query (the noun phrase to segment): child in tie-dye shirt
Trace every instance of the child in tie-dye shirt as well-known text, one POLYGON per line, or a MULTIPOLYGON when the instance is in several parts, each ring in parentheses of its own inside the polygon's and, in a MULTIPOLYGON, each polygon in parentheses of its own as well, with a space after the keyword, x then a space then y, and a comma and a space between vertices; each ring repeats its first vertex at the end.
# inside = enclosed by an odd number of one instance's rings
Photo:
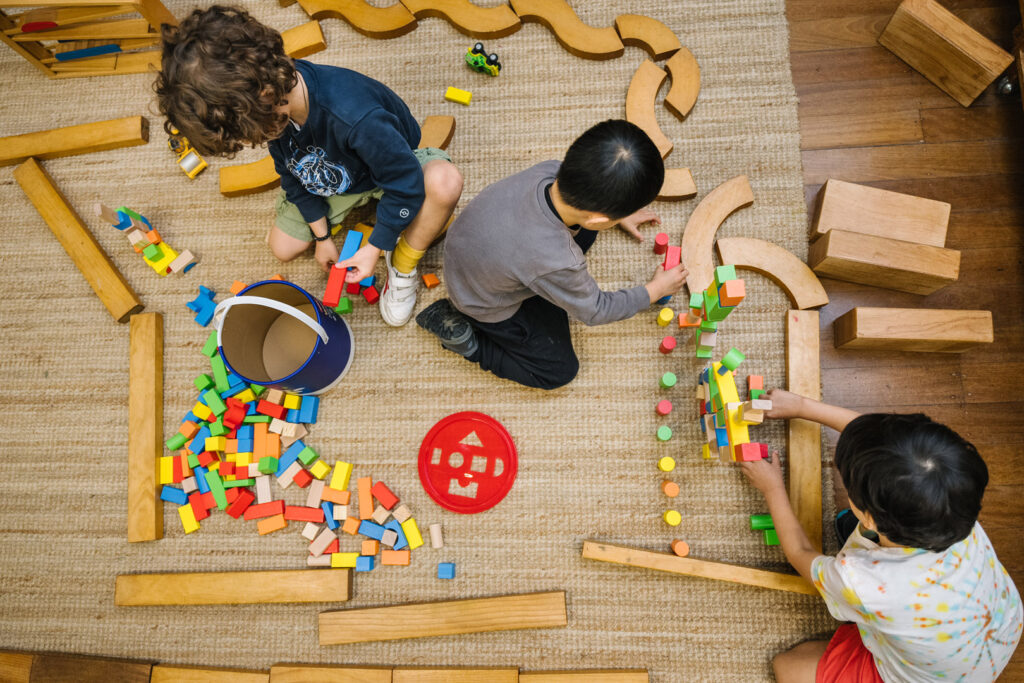
POLYGON ((796 518, 787 495, 778 458, 742 464, 749 481, 764 494, 784 552, 792 565, 819 590, 834 618, 845 621, 830 641, 808 641, 775 657, 773 666, 778 683, 994 681, 1008 662, 1020 638, 1024 621, 1019 593, 999 561, 977 518, 988 477, 987 467, 973 446, 951 430, 922 415, 861 414, 775 389, 768 394, 774 405, 768 417, 809 419, 841 431, 834 460, 850 499, 850 508, 839 513, 836 526, 843 546, 837 557, 826 556, 812 546, 796 518), (860 522, 842 539, 844 522, 860 522))

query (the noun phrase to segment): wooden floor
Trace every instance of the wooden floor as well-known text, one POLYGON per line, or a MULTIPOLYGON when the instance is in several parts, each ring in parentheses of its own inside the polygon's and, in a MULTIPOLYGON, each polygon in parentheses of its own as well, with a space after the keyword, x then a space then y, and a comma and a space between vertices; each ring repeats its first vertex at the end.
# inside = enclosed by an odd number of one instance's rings
MULTIPOLYGON (((792 67, 799 103, 805 190, 809 210, 822 183, 830 177, 950 202, 952 213, 946 246, 963 252, 959 281, 926 297, 824 279, 831 302, 821 310, 823 391, 825 400, 862 411, 923 412, 946 424, 973 442, 987 461, 990 474, 981 520, 1003 563, 1024 593, 1024 389, 1024 114, 1019 96, 1000 98, 991 86, 970 109, 962 107, 875 41, 900 0, 786 0, 790 23, 792 67), (832 321, 856 305, 876 306, 987 309, 993 312, 996 343, 961 355, 838 351, 833 346, 832 321)), ((1021 22, 1017 0, 940 0, 944 6, 1007 50, 1012 46, 1012 28, 1021 22)), ((1022 646, 1001 680, 1024 680, 1024 650, 1022 646)))

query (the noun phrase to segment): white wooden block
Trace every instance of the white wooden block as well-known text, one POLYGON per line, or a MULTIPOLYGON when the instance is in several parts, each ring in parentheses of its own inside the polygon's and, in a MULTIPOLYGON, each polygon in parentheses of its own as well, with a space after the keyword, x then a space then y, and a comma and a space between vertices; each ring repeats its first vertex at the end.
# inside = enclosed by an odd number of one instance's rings
POLYGON ((381 505, 378 505, 372 515, 373 521, 380 525, 384 525, 391 514, 390 511, 385 508, 381 505))
POLYGON ((348 505, 334 504, 333 509, 334 521, 343 521, 347 519, 348 515, 348 505))
POLYGON ((302 465, 298 462, 293 462, 282 474, 277 480, 278 484, 282 488, 287 489, 293 482, 293 477, 302 469, 302 465))
POLYGON ((325 484, 323 480, 314 478, 310 484, 306 503, 306 507, 315 508, 320 507, 323 491, 325 484))
POLYGON ((328 528, 324 528, 322 532, 316 537, 310 545, 310 553, 314 556, 319 556, 323 554, 326 549, 337 537, 334 531, 328 528))
POLYGON ((403 503, 397 507, 391 512, 394 517, 400 524, 403 523, 412 516, 406 505, 403 503))
POLYGON ((398 540, 398 536, 397 532, 391 529, 387 529, 384 533, 381 540, 381 544, 386 545, 393 548, 398 540))
POLYGON ((438 549, 439 548, 443 548, 443 542, 441 525, 436 523, 429 526, 429 532, 432 548, 438 549))
POLYGON ((250 463, 248 466, 248 478, 255 478, 261 474, 258 468, 258 463, 250 463))
POLYGON ((256 489, 257 503, 260 504, 270 502, 274 499, 271 492, 271 483, 269 475, 261 475, 256 478, 256 489))
POLYGON ((321 527, 317 524, 312 522, 307 522, 301 533, 301 535, 308 540, 313 541, 316 537, 321 527))
POLYGON ((273 418, 269 424, 268 431, 274 433, 281 435, 283 433, 284 427, 287 423, 283 420, 277 418, 273 418))
POLYGON ((307 556, 307 566, 312 567, 331 567, 331 554, 322 554, 318 556, 311 555, 307 556))
POLYGON ((182 488, 185 493, 191 493, 199 489, 198 488, 196 480, 197 479, 193 476, 182 480, 181 484, 182 488))

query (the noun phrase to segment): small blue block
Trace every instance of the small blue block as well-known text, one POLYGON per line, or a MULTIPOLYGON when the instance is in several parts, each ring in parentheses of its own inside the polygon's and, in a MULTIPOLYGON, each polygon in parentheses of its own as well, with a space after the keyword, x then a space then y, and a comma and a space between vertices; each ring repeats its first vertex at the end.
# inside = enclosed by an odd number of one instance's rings
POLYGON ((398 540, 392 549, 396 550, 400 550, 408 546, 408 542, 401 525, 395 520, 393 519, 384 525, 384 529, 396 531, 398 536, 398 540))
POLYGON ((200 422, 199 418, 190 410, 181 421, 183 423, 189 421, 196 423, 200 422))
POLYGON ((283 453, 279 459, 279 464, 274 476, 280 477, 289 466, 297 461, 299 455, 305 447, 301 440, 297 440, 283 453))
POLYGON ((300 410, 296 409, 289 409, 286 414, 285 419, 288 422, 292 423, 296 423, 300 422, 299 417, 300 410))
POLYGON ((719 447, 728 445, 728 433, 727 429, 723 428, 716 428, 716 440, 719 447))
POLYGON ((364 556, 360 555, 357 559, 356 566, 356 571, 361 572, 373 571, 375 564, 375 556, 364 556))
POLYGON ((210 489, 205 477, 207 470, 205 467, 200 466, 193 469, 198 489, 201 494, 209 493, 210 489))
POLYGON ((375 275, 371 275, 365 278, 359 283, 361 287, 369 287, 374 285, 375 281, 375 275))
POLYGON ((248 404, 247 412, 246 416, 253 416, 258 414, 256 410, 257 402, 258 401, 254 401, 248 404))
POLYGON ((60 62, 68 61, 76 59, 96 56, 100 55, 118 53, 122 51, 120 47, 117 43, 90 47, 55 54, 56 60, 60 62))
POLYGON ((334 519, 333 503, 329 501, 322 501, 321 506, 325 516, 325 521, 329 529, 335 530, 340 526, 339 522, 334 519))
POLYGON ((201 285, 199 288, 200 293, 196 298, 185 305, 196 314, 195 319, 197 323, 204 327, 208 325, 212 319, 216 304, 214 300, 215 292, 201 285))
POLYGON ((317 422, 319 403, 319 398, 315 396, 303 396, 299 411, 299 418, 298 422, 306 424, 313 424, 317 422))
POLYGON ((189 450, 196 454, 202 453, 205 449, 205 442, 206 438, 210 437, 211 433, 208 427, 205 423, 197 433, 193 440, 189 443, 189 450))
POLYGON ((699 423, 702 433, 706 434, 706 430, 707 430, 705 422, 703 419, 699 419, 699 423))
POLYGON ((117 211, 117 215, 119 220, 119 223, 113 226, 118 230, 122 231, 126 229, 132 225, 131 217, 121 211, 117 211))
POLYGON ((188 497, 182 489, 164 485, 161 490, 160 498, 164 501, 174 503, 178 505, 184 505, 188 503, 188 497))
POLYGON ((669 295, 664 297, 663 297, 656 302, 657 305, 664 305, 670 302, 673 296, 669 295))
POLYGON ((382 540, 384 532, 386 528, 368 520, 363 520, 360 524, 358 531, 358 533, 378 541, 382 540))
POLYGON ((251 425, 243 425, 237 428, 236 433, 236 437, 240 440, 254 441, 254 427, 251 425))
POLYGON ((237 452, 242 453, 249 453, 253 452, 254 448, 254 439, 242 439, 240 437, 237 441, 237 452))
POLYGON ((455 563, 439 563, 437 570, 437 578, 450 580, 455 578, 455 563))

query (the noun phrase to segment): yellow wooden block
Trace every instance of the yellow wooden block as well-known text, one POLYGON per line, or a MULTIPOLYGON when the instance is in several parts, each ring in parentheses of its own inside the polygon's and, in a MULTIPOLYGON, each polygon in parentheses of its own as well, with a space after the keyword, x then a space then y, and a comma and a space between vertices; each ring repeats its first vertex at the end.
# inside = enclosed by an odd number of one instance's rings
POLYGON ((218 437, 209 437, 205 439, 204 445, 205 451, 215 451, 224 452, 226 449, 226 438, 222 436, 218 437))
POLYGON ((220 461, 215 461, 208 464, 207 470, 211 472, 219 473, 219 470, 221 463, 220 461))
POLYGON ((334 489, 339 490, 348 490, 350 479, 353 467, 352 464, 340 461, 336 461, 334 471, 329 486, 334 489))
POLYGON ((174 456, 165 456, 160 458, 160 484, 173 484, 173 466, 174 456))
POLYGON ((234 454, 236 466, 247 466, 253 462, 252 459, 253 453, 238 453, 234 454))
POLYGON ((178 257, 178 253, 173 249, 169 247, 166 243, 161 242, 156 245, 160 251, 160 258, 152 260, 143 258, 156 272, 162 276, 168 275, 168 268, 173 261, 178 257))
POLYGON ((702 445, 702 459, 711 459, 711 455, 710 448, 709 444, 706 443, 702 445))
POLYGON ((423 545, 423 539, 416 522, 414 518, 411 517, 401 523, 401 526, 407 541, 410 549, 415 549, 423 545))
POLYGON ((352 568, 356 567, 357 560, 360 555, 358 552, 331 553, 331 568, 352 568))
MULTIPOLYGON (((736 445, 750 442, 748 426, 743 421, 741 417, 739 407, 743 404, 737 403, 734 408, 728 408, 728 416, 727 429, 729 436, 729 440, 730 450, 732 451, 736 445)), ((735 459, 734 453, 732 458, 735 459)))
POLYGON ((660 310, 657 319, 657 324, 660 326, 666 326, 671 322, 674 317, 674 311, 670 308, 665 307, 660 310))
POLYGON ((318 460, 314 465, 309 468, 309 472, 318 479, 324 479, 331 470, 331 467, 321 460, 318 460))
POLYGON ((293 410, 298 410, 301 405, 301 396, 294 394, 286 394, 284 398, 283 405, 286 409, 293 410))
POLYGON ((198 402, 192 407, 192 412, 198 419, 206 421, 212 414, 212 410, 204 404, 198 402))
POLYGON ((254 401, 256 397, 252 389, 248 388, 234 395, 233 398, 248 403, 254 401))
POLYGON ((671 526, 678 526, 681 522, 681 515, 678 511, 674 510, 668 510, 663 514, 663 518, 666 523, 671 526))
POLYGON ((184 531, 186 534, 194 532, 201 527, 195 517, 193 509, 191 505, 187 504, 179 507, 178 511, 184 531))
POLYGON ((468 91, 463 90, 453 87, 448 87, 445 94, 445 99, 447 100, 469 106, 472 97, 472 93, 468 91))
POLYGON ((676 464, 674 459, 669 456, 665 456, 660 458, 657 465, 659 470, 665 472, 669 472, 674 470, 676 464))
POLYGON ((720 362, 713 363, 712 370, 713 375, 712 380, 716 382, 723 404, 734 403, 740 403, 740 401, 734 378, 733 372, 728 370, 723 374, 718 374, 719 369, 723 366, 720 362))

